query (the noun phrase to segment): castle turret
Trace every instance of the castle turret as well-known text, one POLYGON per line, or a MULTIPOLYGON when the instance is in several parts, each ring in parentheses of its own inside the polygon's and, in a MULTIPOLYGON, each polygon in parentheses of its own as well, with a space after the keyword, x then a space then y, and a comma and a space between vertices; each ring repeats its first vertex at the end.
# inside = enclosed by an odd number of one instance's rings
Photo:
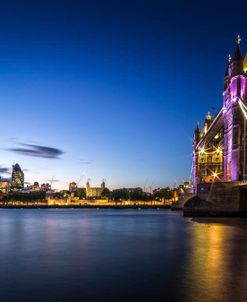
POLYGON ((101 184, 101 188, 104 189, 105 189, 105 181, 103 180, 101 184))
POLYGON ((201 137, 205 135, 207 132, 212 122, 212 117, 209 111, 205 118, 203 127, 201 133, 201 137))

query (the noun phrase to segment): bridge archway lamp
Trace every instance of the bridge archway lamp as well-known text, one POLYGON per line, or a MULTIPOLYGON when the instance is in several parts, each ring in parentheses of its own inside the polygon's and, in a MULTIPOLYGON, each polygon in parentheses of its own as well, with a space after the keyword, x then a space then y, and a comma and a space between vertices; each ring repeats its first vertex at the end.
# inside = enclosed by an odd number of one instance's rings
POLYGON ((238 101, 238 103, 244 116, 244 153, 243 170, 243 180, 247 179, 246 178, 246 128, 247 112, 247 108, 241 98, 238 101))

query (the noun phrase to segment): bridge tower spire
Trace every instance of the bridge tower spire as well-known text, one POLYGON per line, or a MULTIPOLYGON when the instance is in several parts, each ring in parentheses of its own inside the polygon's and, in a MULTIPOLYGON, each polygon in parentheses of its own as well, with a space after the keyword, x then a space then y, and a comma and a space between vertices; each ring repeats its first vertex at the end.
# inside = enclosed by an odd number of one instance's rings
POLYGON ((236 39, 236 46, 234 55, 232 63, 232 72, 231 74, 232 76, 240 74, 243 72, 243 59, 240 48, 241 38, 239 34, 236 39))

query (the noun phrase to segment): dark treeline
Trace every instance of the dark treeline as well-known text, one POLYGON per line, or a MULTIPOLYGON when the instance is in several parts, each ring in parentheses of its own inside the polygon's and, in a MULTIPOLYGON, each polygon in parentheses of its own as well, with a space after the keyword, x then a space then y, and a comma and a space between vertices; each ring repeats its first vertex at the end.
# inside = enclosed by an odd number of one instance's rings
POLYGON ((38 191, 34 192, 12 192, 7 195, 3 196, 2 201, 23 201, 27 202, 36 201, 42 201, 46 200, 46 192, 44 191, 38 191))
MULTIPOLYGON (((157 189, 152 192, 154 193, 145 192, 140 186, 135 188, 121 188, 112 190, 112 191, 107 188, 104 188, 101 194, 101 199, 105 199, 110 200, 117 202, 128 201, 147 201, 145 202, 156 200, 162 200, 167 199, 167 200, 171 199, 173 195, 172 191, 169 187, 157 189)), ((27 202, 36 201, 42 201, 46 200, 48 196, 47 196, 45 191, 20 192, 16 191, 17 192, 11 192, 8 194, 2 194, 0 200, 3 201, 23 201, 27 202)), ((69 191, 66 190, 58 192, 52 194, 53 198, 62 199, 67 199, 71 194, 69 191)), ((73 196, 78 198, 81 200, 86 199, 86 190, 83 188, 78 188, 74 193, 73 191, 73 196)))
POLYGON ((155 190, 152 194, 147 192, 144 192, 142 188, 138 187, 134 188, 130 188, 132 189, 124 188, 116 189, 112 191, 111 191, 107 188, 104 189, 101 195, 102 198, 110 199, 116 201, 128 200, 133 201, 149 201, 153 200, 170 199, 172 198, 172 191, 169 187, 163 188, 159 190, 155 190))
MULTIPOLYGON (((172 190, 168 187, 164 188, 160 188, 153 191, 153 193, 145 192, 141 187, 138 187, 134 188, 121 188, 112 190, 112 191, 108 188, 104 188, 101 194, 100 198, 114 201, 118 202, 125 201, 148 201, 157 200, 172 199, 173 193, 172 195, 172 190)), ((74 197, 77 197, 82 200, 82 199, 86 199, 86 190, 83 188, 78 188, 73 194, 74 197)), ((53 195, 53 197, 58 198, 64 198, 64 199, 68 198, 71 194, 68 190, 64 191, 58 192, 53 195)))

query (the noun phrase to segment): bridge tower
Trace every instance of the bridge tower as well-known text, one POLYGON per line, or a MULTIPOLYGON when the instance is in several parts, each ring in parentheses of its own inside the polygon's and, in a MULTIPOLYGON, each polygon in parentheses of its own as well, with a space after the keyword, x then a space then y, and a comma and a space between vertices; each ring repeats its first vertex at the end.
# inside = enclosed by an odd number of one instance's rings
POLYGON ((244 137, 244 129, 245 125, 243 113, 239 105, 239 101, 242 100, 245 104, 247 101, 247 74, 244 68, 244 59, 241 53, 240 46, 241 39, 239 35, 236 41, 237 43, 233 60, 229 55, 229 58, 226 73, 224 79, 223 106, 224 124, 224 181, 236 181, 244 179, 243 170, 243 161, 245 147, 246 137, 244 137))

